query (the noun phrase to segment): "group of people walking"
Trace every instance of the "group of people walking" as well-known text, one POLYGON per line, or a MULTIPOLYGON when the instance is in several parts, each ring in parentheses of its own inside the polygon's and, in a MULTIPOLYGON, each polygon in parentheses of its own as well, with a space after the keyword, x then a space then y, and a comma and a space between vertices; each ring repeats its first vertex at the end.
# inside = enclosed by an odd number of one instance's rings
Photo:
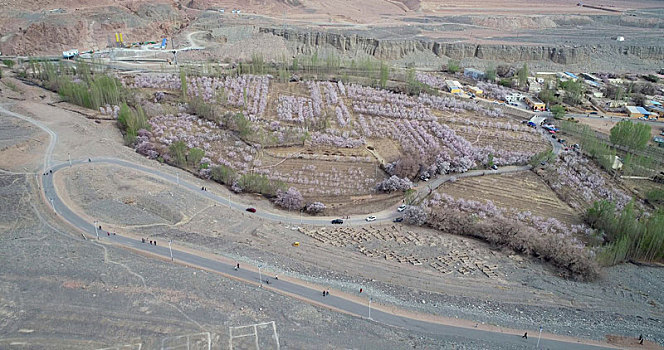
POLYGON ((155 240, 146 240, 146 238, 143 238, 141 239, 142 243, 146 243, 146 241, 149 242, 150 245, 155 245, 155 246, 157 245, 157 241, 155 240))

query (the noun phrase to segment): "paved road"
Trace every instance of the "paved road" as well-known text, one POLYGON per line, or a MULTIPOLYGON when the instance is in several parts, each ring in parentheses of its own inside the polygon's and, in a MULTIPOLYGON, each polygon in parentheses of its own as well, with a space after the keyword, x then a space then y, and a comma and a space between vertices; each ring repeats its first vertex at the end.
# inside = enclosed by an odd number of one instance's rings
MULTIPOLYGON (((290 293, 306 301, 315 302, 362 317, 370 318, 376 322, 405 329, 413 332, 432 334, 438 337, 463 337, 467 339, 499 344, 506 348, 518 348, 535 346, 537 340, 532 331, 529 339, 522 339, 520 335, 447 325, 398 315, 374 309, 370 311, 368 300, 366 305, 333 295, 323 296, 321 291, 288 281, 271 279, 270 288, 280 292, 290 293)), ((241 268, 237 272, 232 266, 210 258, 203 257, 173 248, 172 255, 175 261, 204 268, 225 275, 230 275, 243 280, 262 284, 258 273, 241 268)), ((65 205, 55 191, 53 175, 46 173, 42 178, 44 194, 51 204, 53 209, 58 216, 92 237, 96 234, 94 225, 82 218, 65 205)), ((132 238, 120 235, 109 235, 105 232, 100 232, 100 239, 128 249, 145 252, 166 259, 170 259, 171 253, 166 242, 159 242, 158 246, 147 244, 132 238)), ((95 158, 92 163, 103 163, 140 170, 174 183, 179 180, 171 174, 121 160, 109 158, 95 158)), ((575 341, 550 340, 546 335, 541 341, 541 347, 545 349, 600 349, 604 347, 579 343, 575 341)), ((0 112, 15 117, 34 123, 50 134, 51 140, 45 156, 44 165, 51 165, 51 156, 57 135, 42 124, 31 119, 8 111, 0 106, 0 112)), ((196 192, 200 195, 240 210, 245 207, 209 192, 200 191, 200 186, 180 180, 179 185, 196 192)), ((279 215, 274 213, 264 212, 263 217, 280 221, 296 223, 298 219, 279 215)), ((66 162, 49 167, 55 173, 71 165, 66 162)), ((319 219, 307 219, 306 223, 317 224, 319 219)), ((77 160, 71 164, 86 164, 88 160, 77 160)), ((357 219, 359 223, 364 221, 357 219)))

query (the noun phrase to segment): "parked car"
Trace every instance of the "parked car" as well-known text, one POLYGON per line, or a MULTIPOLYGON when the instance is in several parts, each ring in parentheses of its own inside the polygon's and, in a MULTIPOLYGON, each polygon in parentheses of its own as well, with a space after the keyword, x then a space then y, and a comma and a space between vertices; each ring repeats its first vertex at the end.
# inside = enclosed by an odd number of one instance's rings
POLYGON ((398 223, 403 221, 403 217, 398 217, 394 219, 393 222, 398 223))
POLYGON ((256 211, 256 209, 252 207, 248 208, 245 210, 248 212, 255 213, 256 211))
POLYGON ((333 224, 343 224, 344 221, 341 219, 334 219, 330 222, 333 224))
POLYGON ((374 216, 370 216, 366 218, 367 223, 368 222, 371 222, 376 220, 376 217, 374 216))
POLYGON ((589 115, 596 115, 599 113, 595 112, 590 112, 589 115))
POLYGON ((496 166, 495 164, 491 166, 491 169, 494 170, 498 170, 497 164, 496 166))
POLYGON ((397 208, 398 213, 399 212, 401 212, 405 210, 407 206, 405 204, 403 204, 401 205, 397 208))
POLYGON ((556 139, 556 135, 552 135, 552 138, 555 139, 556 139))

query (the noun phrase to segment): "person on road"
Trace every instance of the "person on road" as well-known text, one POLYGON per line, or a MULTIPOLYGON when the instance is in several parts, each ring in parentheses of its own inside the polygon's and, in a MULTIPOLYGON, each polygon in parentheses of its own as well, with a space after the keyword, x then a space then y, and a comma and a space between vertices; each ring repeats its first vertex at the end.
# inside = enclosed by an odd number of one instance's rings
POLYGON ((155 247, 157 244, 156 239, 154 242, 155 247))
POLYGON ((362 293, 363 292, 363 288, 360 288, 359 293, 362 293))
POLYGON ((236 268, 238 271, 240 269, 240 265, 241 264, 237 263, 236 268))
POLYGON ((278 275, 275 275, 274 279, 275 277, 275 280, 278 280, 278 275))
POLYGON ((324 289, 322 293, 323 293, 323 296, 326 296, 326 292, 324 289))

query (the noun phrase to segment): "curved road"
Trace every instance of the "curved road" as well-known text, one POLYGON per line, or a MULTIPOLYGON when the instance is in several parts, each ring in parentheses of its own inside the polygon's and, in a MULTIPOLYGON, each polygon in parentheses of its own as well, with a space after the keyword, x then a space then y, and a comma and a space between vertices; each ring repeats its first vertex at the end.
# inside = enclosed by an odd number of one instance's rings
MULTIPOLYGON (((502 347, 515 348, 534 347, 536 343, 535 332, 531 331, 531 338, 526 340, 513 330, 508 333, 471 328, 467 328, 414 318, 391 313, 370 307, 370 302, 363 304, 333 295, 323 296, 321 291, 288 281, 271 279, 270 290, 288 295, 294 295, 306 301, 369 319, 383 324, 397 327, 418 333, 427 333, 447 337, 458 337, 490 343, 499 343, 502 347)), ((256 284, 264 284, 259 279, 259 273, 242 268, 236 271, 233 266, 213 259, 199 256, 186 251, 173 249, 172 256, 179 263, 195 266, 256 284)), ((95 237, 95 227, 68 208, 57 195, 53 181, 53 175, 42 175, 43 190, 53 209, 59 217, 91 236, 95 237)), ((135 239, 120 235, 105 236, 101 234, 101 239, 120 247, 168 260, 172 257, 168 247, 163 245, 155 246, 147 244, 135 239)), ((563 338, 553 335, 545 334, 540 343, 544 349, 593 349, 608 348, 606 344, 591 345, 572 338, 563 338)), ((173 175, 122 160, 109 158, 95 158, 92 163, 103 163, 140 170, 176 184, 177 180, 173 175)), ((6 110, 0 106, 0 112, 35 124, 47 132, 52 138, 45 156, 44 165, 50 164, 51 154, 57 135, 42 124, 31 119, 6 110)), ((228 205, 229 201, 209 192, 200 191, 200 186, 179 180, 179 185, 219 203, 228 205)), ((296 223, 301 221, 297 218, 281 216, 274 213, 266 212, 259 215, 267 219, 296 223)), ((50 168, 54 173, 71 165, 67 163, 61 163, 50 168)), ((318 224, 324 219, 308 219, 303 223, 318 224)), ((230 206, 240 211, 245 207, 231 201, 230 206)), ((77 160, 71 164, 85 164, 88 160, 77 160)), ((392 212, 388 217, 382 217, 381 220, 387 220, 396 214, 392 212)), ((361 224, 362 219, 354 219, 351 223, 361 224)))

